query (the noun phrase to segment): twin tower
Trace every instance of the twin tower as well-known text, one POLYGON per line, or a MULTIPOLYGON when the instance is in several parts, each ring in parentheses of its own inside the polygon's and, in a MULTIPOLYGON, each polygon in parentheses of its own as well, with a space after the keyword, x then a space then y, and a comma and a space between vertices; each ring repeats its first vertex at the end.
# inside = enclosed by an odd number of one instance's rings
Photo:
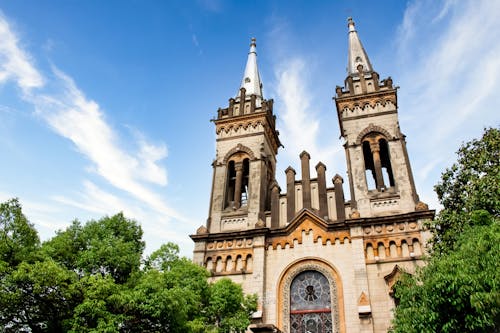
POLYGON ((421 259, 428 234, 422 230, 423 221, 433 218, 434 212, 418 199, 403 133, 398 124, 397 90, 390 77, 382 80, 374 70, 357 34, 354 22, 348 18, 348 72, 343 87, 337 86, 334 97, 346 155, 350 201, 345 201, 343 177, 336 175, 330 183, 325 176, 326 166, 320 162, 311 170, 309 153, 300 153, 300 176, 291 166, 286 169, 286 183, 282 189, 276 181, 276 157, 281 144, 273 110, 273 100, 264 99, 257 63, 256 42, 252 39, 240 90, 226 108, 219 108, 214 122, 216 131, 216 155, 213 164, 213 177, 208 220, 191 237, 195 243, 194 261, 210 270, 212 280, 227 277, 242 285, 244 292, 258 294, 259 306, 249 329, 256 332, 386 332, 390 325, 392 309, 395 303, 393 286, 402 270, 413 272, 416 266, 424 264, 421 259))

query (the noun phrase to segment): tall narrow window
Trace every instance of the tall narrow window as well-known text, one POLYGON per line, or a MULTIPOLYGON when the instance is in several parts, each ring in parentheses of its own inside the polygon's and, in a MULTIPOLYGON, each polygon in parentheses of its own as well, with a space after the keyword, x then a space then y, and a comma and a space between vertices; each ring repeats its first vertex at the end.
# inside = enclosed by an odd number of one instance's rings
POLYGON ((308 332, 315 333, 331 333, 333 329, 332 323, 331 304, 331 299, 329 282, 325 276, 319 272, 310 270, 312 271, 305 271, 297 275, 290 285, 290 333, 308 332))
POLYGON ((246 206, 248 202, 248 195, 249 175, 249 160, 248 158, 243 160, 243 176, 242 180, 241 197, 241 206, 246 206))
POLYGON ((227 179, 226 198, 226 202, 225 207, 232 207, 234 202, 234 198, 235 186, 236 179, 235 162, 231 160, 228 164, 227 171, 227 179))
POLYGON ((368 190, 372 190, 377 188, 375 170, 373 158, 370 146, 370 144, 368 141, 364 141, 363 144, 363 154, 365 165, 365 172, 368 190))
POLYGON ((384 175, 384 180, 387 179, 386 185, 387 183, 391 187, 395 186, 394 185, 394 181, 390 159, 388 143, 385 139, 381 138, 383 139, 379 139, 380 153, 380 157, 381 161, 382 171, 384 175))

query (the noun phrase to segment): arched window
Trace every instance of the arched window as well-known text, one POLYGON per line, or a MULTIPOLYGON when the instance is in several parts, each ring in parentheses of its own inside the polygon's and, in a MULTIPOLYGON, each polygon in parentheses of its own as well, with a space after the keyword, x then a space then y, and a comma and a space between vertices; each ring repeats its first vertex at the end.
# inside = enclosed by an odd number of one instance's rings
POLYGON ((227 171, 227 179, 226 200, 226 207, 231 206, 232 208, 234 201, 234 193, 236 178, 235 162, 233 161, 229 161, 227 171))
POLYGON ((385 137, 379 133, 370 133, 362 139, 362 147, 367 185, 369 190, 377 189, 377 190, 382 191, 389 187, 395 186, 391 163, 388 143, 385 137))
POLYGON ((319 272, 310 270, 312 271, 305 271, 297 275, 292 282, 290 288, 290 333, 301 333, 305 332, 318 333, 329 333, 333 332, 331 308, 331 299, 329 282, 325 276, 319 272))
POLYGON ((389 185, 391 187, 395 186, 394 185, 394 181, 390 159, 388 143, 385 139, 381 138, 379 141, 380 153, 380 157, 384 183, 389 185))
POLYGON ((375 170, 373 158, 370 147, 370 143, 367 141, 363 141, 363 153, 365 165, 365 172, 368 190, 376 189, 377 188, 375 170))
POLYGON ((249 158, 241 154, 237 154, 232 156, 227 165, 227 181, 225 201, 225 207, 229 207, 234 209, 238 209, 243 206, 247 206, 248 198, 249 170, 250 168, 249 158))

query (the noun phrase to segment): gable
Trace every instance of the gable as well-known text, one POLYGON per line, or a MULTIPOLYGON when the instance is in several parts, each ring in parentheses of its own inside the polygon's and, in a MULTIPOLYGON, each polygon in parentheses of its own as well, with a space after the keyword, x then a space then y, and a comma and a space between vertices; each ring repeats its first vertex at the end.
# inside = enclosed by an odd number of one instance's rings
POLYGON ((268 237, 267 244, 275 250, 279 245, 283 250, 287 245, 291 248, 293 248, 295 244, 302 244, 304 235, 308 235, 312 233, 313 237, 313 242, 316 243, 321 240, 322 245, 326 245, 328 241, 332 244, 337 243, 337 239, 342 245, 345 241, 350 242, 350 233, 349 228, 340 228, 327 223, 326 221, 307 209, 303 209, 285 228, 275 231, 268 237))

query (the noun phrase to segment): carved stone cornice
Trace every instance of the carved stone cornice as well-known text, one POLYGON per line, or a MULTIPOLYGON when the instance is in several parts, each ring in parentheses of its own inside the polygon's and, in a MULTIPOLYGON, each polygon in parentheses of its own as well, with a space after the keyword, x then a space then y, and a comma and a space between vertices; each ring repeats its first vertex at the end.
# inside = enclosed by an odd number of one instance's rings
POLYGON ((247 114, 239 116, 228 118, 214 120, 216 127, 216 133, 217 135, 224 131, 228 133, 232 130, 240 128, 246 129, 251 126, 251 127, 255 128, 260 125, 263 126, 265 135, 269 138, 273 150, 276 154, 278 149, 282 145, 279 139, 279 132, 275 129, 274 125, 274 121, 270 115, 266 112, 257 112, 255 113, 247 114))
POLYGON ((214 241, 223 241, 228 239, 243 238, 250 238, 259 236, 263 236, 267 234, 270 228, 259 228, 257 229, 252 229, 240 231, 235 231, 212 233, 208 234, 194 235, 190 235, 190 238, 194 241, 203 241, 207 242, 214 241))
POLYGON ((359 95, 349 95, 335 98, 336 103, 339 114, 346 108, 353 110, 357 106, 363 108, 368 104, 371 108, 375 108, 376 104, 379 103, 384 106, 389 101, 397 107, 397 100, 396 89, 389 90, 379 91, 359 95))
POLYGON ((355 219, 347 219, 345 223, 350 226, 366 226, 380 224, 398 223, 409 222, 413 222, 417 220, 429 220, 434 218, 435 214, 435 210, 427 210, 425 211, 417 211, 408 213, 391 215, 384 216, 370 217, 362 217, 355 219))

